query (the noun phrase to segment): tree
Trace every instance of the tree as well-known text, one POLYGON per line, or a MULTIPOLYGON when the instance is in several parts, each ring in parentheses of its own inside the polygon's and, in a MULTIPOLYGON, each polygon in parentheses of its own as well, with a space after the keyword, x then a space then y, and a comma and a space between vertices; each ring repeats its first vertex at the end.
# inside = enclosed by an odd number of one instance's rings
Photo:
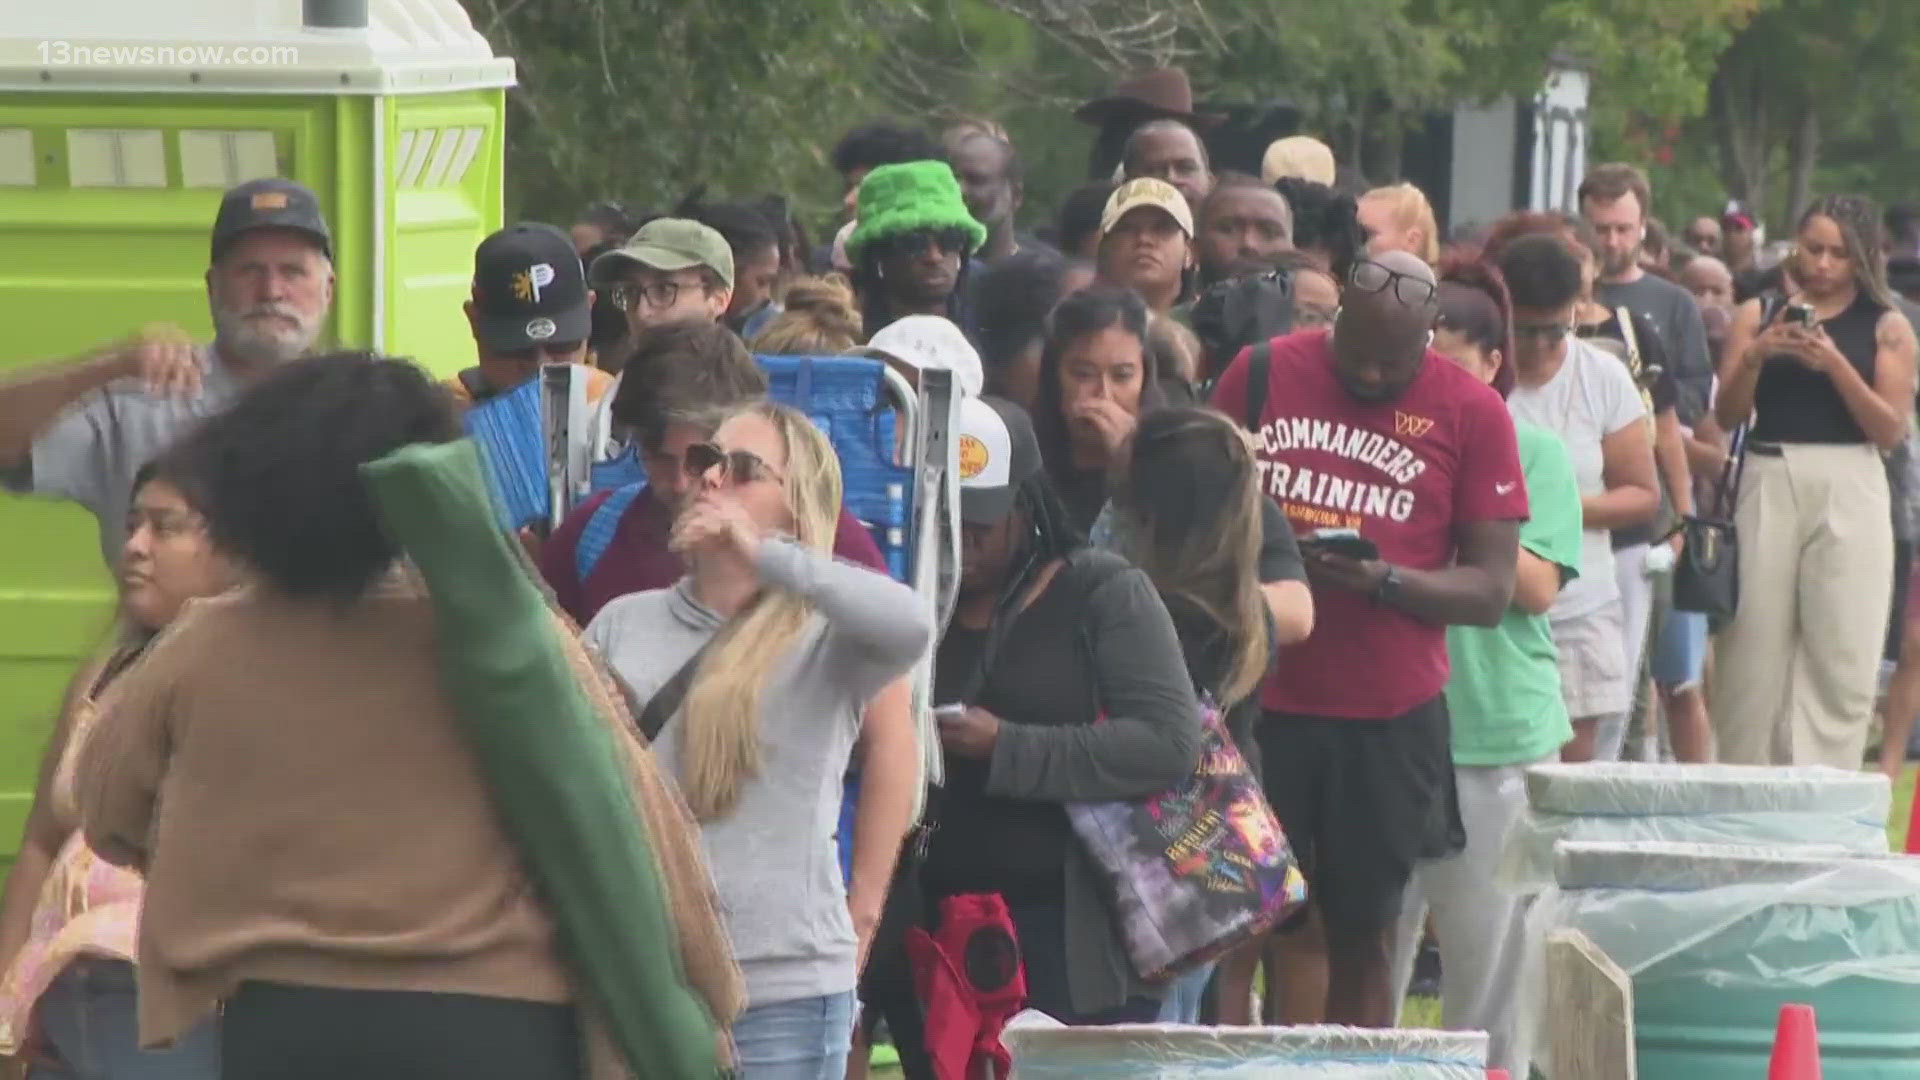
POLYGON ((1785 173, 1784 217, 1791 221, 1809 201, 1814 174, 1827 138, 1883 116, 1881 103, 1911 101, 1920 87, 1913 64, 1920 58, 1920 11, 1908 0, 1785 0, 1752 20, 1722 57, 1712 79, 1711 122, 1721 178, 1730 195, 1760 209, 1773 205, 1773 182, 1785 173))
POLYGON ((1463 100, 1484 100, 1510 95, 1528 99, 1540 89, 1551 61, 1563 57, 1585 65, 1594 76, 1598 100, 1610 116, 1698 112, 1714 58, 1759 0, 1354 0, 1338 5, 1311 0, 1232 0, 1209 5, 1209 22, 1195 29, 1194 40, 1208 67, 1239 95, 1263 101, 1283 97, 1299 105, 1353 165, 1380 181, 1398 178, 1398 150, 1408 130, 1463 100))

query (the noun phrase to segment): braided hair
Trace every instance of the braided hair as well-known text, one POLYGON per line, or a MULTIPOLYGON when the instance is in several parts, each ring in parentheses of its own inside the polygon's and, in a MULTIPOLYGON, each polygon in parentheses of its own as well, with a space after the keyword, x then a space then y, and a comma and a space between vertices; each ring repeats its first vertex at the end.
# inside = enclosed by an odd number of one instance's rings
POLYGON ((1859 195, 1829 195, 1816 200, 1801 216, 1797 229, 1802 232, 1814 217, 1823 216, 1833 221, 1840 232, 1852 263, 1853 275, 1858 286, 1882 307, 1891 309, 1896 306, 1887 282, 1885 262, 1885 242, 1881 212, 1872 199, 1859 195))

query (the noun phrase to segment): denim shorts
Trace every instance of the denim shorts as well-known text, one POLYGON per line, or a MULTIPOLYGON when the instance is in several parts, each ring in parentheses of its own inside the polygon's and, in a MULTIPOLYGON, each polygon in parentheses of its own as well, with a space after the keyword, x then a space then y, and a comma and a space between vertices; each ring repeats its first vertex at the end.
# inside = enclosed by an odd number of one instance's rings
POLYGON ((1656 642, 1651 662, 1652 675, 1656 684, 1664 690, 1679 690, 1699 685, 1703 676, 1708 640, 1707 616, 1702 613, 1670 610, 1656 642))
POLYGON ((740 1058, 739 1080, 844 1080, 855 1017, 855 995, 851 990, 843 993, 749 1007, 734 1025, 733 1036, 740 1058))
POLYGON ((213 1020, 202 1021, 165 1050, 144 1050, 139 1047, 135 968, 124 961, 85 957, 74 960, 43 993, 36 1006, 36 1023, 56 1062, 36 1062, 27 1075, 32 1080, 114 1080, 136 1077, 146 1080, 219 1080, 222 1071, 218 1032, 213 1020))

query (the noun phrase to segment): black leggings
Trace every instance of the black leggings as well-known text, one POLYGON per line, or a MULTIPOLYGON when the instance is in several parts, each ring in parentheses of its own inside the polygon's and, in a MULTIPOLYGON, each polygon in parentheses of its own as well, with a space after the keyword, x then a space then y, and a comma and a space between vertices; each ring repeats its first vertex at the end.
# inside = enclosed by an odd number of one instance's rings
POLYGON ((227 1003, 221 1022, 222 1080, 492 1080, 578 1080, 583 1069, 580 1039, 573 1007, 506 999, 442 993, 342 990, 249 981, 227 1003))

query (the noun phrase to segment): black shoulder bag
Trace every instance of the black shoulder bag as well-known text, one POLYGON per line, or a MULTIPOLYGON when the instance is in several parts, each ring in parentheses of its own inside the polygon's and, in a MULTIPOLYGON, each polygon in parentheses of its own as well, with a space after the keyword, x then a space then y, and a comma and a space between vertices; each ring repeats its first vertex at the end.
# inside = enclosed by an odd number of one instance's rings
POLYGON ((1678 610, 1705 614, 1718 623, 1735 617, 1739 596, 1738 570, 1739 546, 1734 519, 1746 455, 1747 431, 1743 425, 1732 437, 1734 443, 1708 505, 1695 515, 1684 517, 1673 531, 1684 536, 1682 551, 1675 566, 1672 587, 1674 607, 1678 610))

